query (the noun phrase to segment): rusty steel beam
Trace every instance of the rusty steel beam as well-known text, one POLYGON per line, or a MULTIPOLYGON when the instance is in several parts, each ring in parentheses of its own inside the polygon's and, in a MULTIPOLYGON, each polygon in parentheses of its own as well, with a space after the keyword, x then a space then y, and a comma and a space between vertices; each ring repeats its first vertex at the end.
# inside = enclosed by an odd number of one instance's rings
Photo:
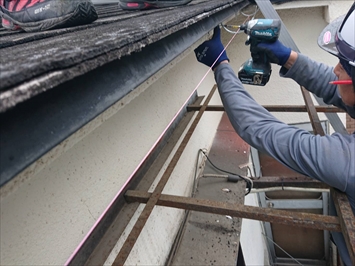
MULTIPOLYGON (((307 112, 307 108, 306 105, 263 105, 263 107, 267 110, 271 112, 307 112)), ((346 112, 344 110, 337 107, 329 106, 315 106, 317 112, 326 113, 342 113, 346 112)), ((206 111, 223 111, 225 110, 223 106, 221 105, 209 105, 206 109, 206 111)), ((187 112, 194 111, 199 111, 202 106, 200 105, 195 105, 194 104, 187 106, 187 112)))
POLYGON ((311 188, 315 188, 328 189, 329 187, 328 185, 324 183, 308 177, 303 177, 301 176, 297 177, 293 177, 271 176, 263 176, 258 179, 253 179, 253 188, 260 189, 260 188, 281 187, 290 187, 311 188))
POLYGON ((148 219, 153 209, 157 203, 162 192, 168 180, 184 150, 204 112, 213 95, 216 90, 217 86, 215 85, 212 89, 205 101, 203 106, 198 113, 190 127, 181 143, 168 166, 157 185, 154 191, 149 199, 135 224, 123 245, 113 263, 114 266, 119 265, 123 265, 127 259, 142 230, 148 219))
MULTIPOLYGON (((86 248, 82 248, 70 263, 69 266, 80 265, 86 266, 97 265, 103 265, 116 244, 138 208, 139 204, 129 204, 125 201, 124 196, 125 191, 134 189, 147 191, 151 186, 162 168, 166 164, 166 159, 173 151, 186 129, 192 121, 194 117, 194 113, 187 113, 178 118, 176 126, 171 124, 171 127, 161 139, 146 160, 132 178, 132 182, 127 185, 127 189, 115 200, 118 202, 113 204, 102 218, 105 222, 100 222, 95 229, 98 233, 92 235, 84 246, 89 246, 86 248), (111 217, 110 219, 106 217, 111 217)), ((203 100, 205 96, 198 96, 195 103, 200 104, 203 100)))
POLYGON ((336 209, 340 222, 340 224, 343 234, 350 256, 352 263, 352 265, 355 265, 355 217, 347 197, 345 194, 340 192, 335 189, 331 189, 331 193, 336 209))
MULTIPOLYGON (((157 204, 162 206, 183 209, 229 216, 256 220, 285 225, 315 229, 320 230, 341 231, 340 223, 338 218, 334 216, 328 216, 309 213, 304 213, 279 210, 268 208, 264 208, 232 203, 185 197, 161 194, 157 202, 157 204)), ((140 191, 130 190, 125 193, 126 201, 133 202, 146 203, 150 200, 152 193, 140 191)))
POLYGON ((314 135, 319 135, 323 136, 326 134, 325 133, 320 122, 319 118, 312 100, 310 92, 303 87, 301 85, 301 90, 307 109, 312 127, 313 129, 314 135))

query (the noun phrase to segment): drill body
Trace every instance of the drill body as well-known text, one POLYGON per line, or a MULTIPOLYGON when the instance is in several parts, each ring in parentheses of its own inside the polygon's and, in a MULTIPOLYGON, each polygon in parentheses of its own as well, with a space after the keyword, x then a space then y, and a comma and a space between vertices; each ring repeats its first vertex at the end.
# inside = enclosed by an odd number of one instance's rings
POLYGON ((240 26, 240 29, 244 31, 248 36, 246 43, 246 45, 250 45, 250 48, 252 57, 243 64, 239 69, 238 76, 242 83, 247 84, 253 85, 264 86, 269 80, 272 71, 270 63, 265 53, 255 51, 255 47, 262 42, 267 42, 271 43, 276 41, 279 36, 281 25, 281 21, 277 19, 255 19, 251 20, 245 24, 240 26))

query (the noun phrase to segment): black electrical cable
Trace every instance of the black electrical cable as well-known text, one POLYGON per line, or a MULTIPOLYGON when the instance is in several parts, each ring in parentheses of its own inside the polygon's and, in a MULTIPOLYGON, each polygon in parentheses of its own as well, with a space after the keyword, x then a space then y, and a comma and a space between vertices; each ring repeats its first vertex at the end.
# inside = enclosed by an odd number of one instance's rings
POLYGON ((193 197, 196 191, 196 184, 197 174, 198 164, 199 160, 200 152, 198 152, 196 160, 194 175, 194 178, 192 192, 192 197, 193 197))
POLYGON ((220 168, 213 164, 212 162, 206 153, 201 149, 199 149, 199 152, 202 152, 203 154, 207 159, 212 166, 216 169, 220 171, 228 174, 237 176, 246 182, 248 191, 247 192, 245 195, 248 195, 250 192, 252 188, 252 184, 251 181, 242 176, 238 174, 227 171, 220 168))

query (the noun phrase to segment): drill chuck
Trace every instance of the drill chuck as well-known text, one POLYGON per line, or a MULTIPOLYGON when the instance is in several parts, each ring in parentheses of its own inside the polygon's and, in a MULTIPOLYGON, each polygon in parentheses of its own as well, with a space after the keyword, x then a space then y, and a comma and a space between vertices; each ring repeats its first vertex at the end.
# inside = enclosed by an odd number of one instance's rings
POLYGON ((269 42, 273 42, 277 40, 279 36, 280 32, 281 25, 281 21, 277 19, 256 19, 248 21, 245 25, 241 25, 240 29, 250 36, 251 39, 255 39, 260 41, 269 42))

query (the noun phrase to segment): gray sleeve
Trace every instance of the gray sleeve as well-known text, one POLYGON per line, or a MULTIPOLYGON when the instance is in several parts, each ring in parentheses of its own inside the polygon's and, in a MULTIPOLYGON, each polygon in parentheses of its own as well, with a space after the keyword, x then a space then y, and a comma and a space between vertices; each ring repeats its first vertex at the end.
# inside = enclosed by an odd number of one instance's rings
POLYGON ((280 121, 258 104, 255 101, 244 88, 242 84, 233 71, 229 64, 220 64, 215 71, 215 77, 223 104, 233 127, 243 140, 255 148, 268 154, 283 164, 298 172, 326 183, 342 191, 349 189, 354 189, 355 175, 355 135, 346 135, 336 134, 324 136, 315 136, 306 131, 290 126, 280 121), (348 183, 352 184, 348 188, 348 183))
POLYGON ((280 70, 280 76, 282 77, 291 78, 297 82, 297 83, 313 93, 324 100, 325 103, 336 106, 345 110, 351 117, 355 118, 355 107, 346 106, 341 99, 337 89, 337 85, 332 85, 328 83, 331 81, 337 80, 337 78, 333 71, 333 68, 321 63, 312 60, 306 56, 298 53, 298 58, 292 67, 288 70, 283 67, 280 70))

